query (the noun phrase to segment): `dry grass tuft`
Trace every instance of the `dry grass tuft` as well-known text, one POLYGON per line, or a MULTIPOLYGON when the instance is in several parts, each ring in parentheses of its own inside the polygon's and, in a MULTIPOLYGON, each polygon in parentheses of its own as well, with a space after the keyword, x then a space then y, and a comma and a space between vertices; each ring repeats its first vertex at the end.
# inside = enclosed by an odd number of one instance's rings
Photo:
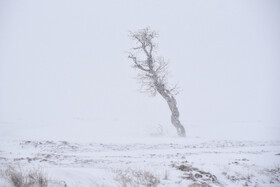
POLYGON ((10 185, 8 186, 15 187, 67 187, 66 181, 62 181, 52 180, 46 176, 42 169, 38 168, 29 169, 23 169, 19 166, 16 167, 8 165, 5 169, 1 170, 0 171, 0 181, 4 182, 5 186, 10 185))
POLYGON ((120 183, 122 187, 135 186, 139 186, 156 187, 160 182, 160 180, 155 176, 151 173, 147 171, 131 169, 132 168, 128 168, 124 170, 117 170, 116 172, 117 174, 115 180, 116 180, 120 183))
POLYGON ((15 167, 9 166, 8 166, 6 170, 3 173, 4 177, 15 187, 47 187, 48 185, 48 179, 40 169, 35 169, 27 171, 24 171, 20 168, 16 169, 15 167))

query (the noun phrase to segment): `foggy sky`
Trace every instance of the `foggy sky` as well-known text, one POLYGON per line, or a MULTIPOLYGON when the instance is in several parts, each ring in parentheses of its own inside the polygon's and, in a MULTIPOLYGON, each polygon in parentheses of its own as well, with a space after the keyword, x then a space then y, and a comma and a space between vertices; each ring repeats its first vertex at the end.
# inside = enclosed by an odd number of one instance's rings
POLYGON ((0 6, 0 126, 11 124, 19 126, 38 125, 46 126, 51 125, 59 126, 83 123, 93 128, 117 126, 128 128, 161 124, 170 127, 170 113, 166 103, 160 96, 152 98, 138 92, 139 85, 135 79, 137 71, 133 69, 126 53, 134 45, 127 36, 129 32, 149 26, 159 32, 158 45, 158 54, 169 60, 170 81, 178 84, 182 91, 177 97, 182 123, 187 126, 194 124, 221 124, 244 123, 268 125, 269 124, 280 125, 280 12, 280 4, 278 0, 258 1, 182 1, 160 0, 84 1, 57 1, 53 0, 43 1, 28 0, 24 1, 8 1, 2 0, 0 6))

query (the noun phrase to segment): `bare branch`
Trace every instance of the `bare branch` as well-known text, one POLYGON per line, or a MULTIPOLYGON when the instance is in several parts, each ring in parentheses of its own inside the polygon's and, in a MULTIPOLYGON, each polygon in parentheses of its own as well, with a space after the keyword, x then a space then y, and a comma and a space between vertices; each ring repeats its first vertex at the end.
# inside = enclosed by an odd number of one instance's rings
POLYGON ((149 69, 145 69, 142 65, 139 64, 136 57, 132 55, 129 55, 128 58, 132 59, 135 64, 135 66, 143 71, 149 72, 150 70, 149 69))

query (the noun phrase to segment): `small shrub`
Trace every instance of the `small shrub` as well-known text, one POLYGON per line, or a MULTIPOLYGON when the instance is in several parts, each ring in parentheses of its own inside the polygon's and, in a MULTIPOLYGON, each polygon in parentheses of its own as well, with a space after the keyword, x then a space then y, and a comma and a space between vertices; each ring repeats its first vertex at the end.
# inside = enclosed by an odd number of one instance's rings
POLYGON ((153 131, 150 135, 153 137, 159 137, 164 136, 164 133, 163 128, 161 124, 158 124, 157 128, 156 128, 154 133, 153 131))

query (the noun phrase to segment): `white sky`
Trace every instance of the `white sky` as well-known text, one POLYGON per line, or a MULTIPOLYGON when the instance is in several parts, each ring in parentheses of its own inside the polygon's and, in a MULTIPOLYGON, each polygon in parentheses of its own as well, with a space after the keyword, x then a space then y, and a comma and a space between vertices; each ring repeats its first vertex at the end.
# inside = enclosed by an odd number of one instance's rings
POLYGON ((101 127, 130 128, 160 124, 170 127, 170 113, 166 104, 160 97, 152 98, 138 92, 139 86, 134 78, 137 73, 132 67, 125 52, 132 46, 127 35, 129 30, 133 31, 148 26, 159 32, 159 54, 170 62, 171 81, 178 84, 183 91, 177 97, 178 106, 181 113, 181 120, 185 126, 200 124, 204 126, 213 124, 230 125, 237 123, 270 125, 280 125, 280 1, 275 0, 259 1, 212 1, 130 0, 80 1, 68 0, 62 1, 52 0, 44 1, 30 0, 16 1, 0 0, 0 126, 14 125, 23 127, 36 125, 45 126, 51 125, 62 126, 85 124, 95 130, 101 127))

